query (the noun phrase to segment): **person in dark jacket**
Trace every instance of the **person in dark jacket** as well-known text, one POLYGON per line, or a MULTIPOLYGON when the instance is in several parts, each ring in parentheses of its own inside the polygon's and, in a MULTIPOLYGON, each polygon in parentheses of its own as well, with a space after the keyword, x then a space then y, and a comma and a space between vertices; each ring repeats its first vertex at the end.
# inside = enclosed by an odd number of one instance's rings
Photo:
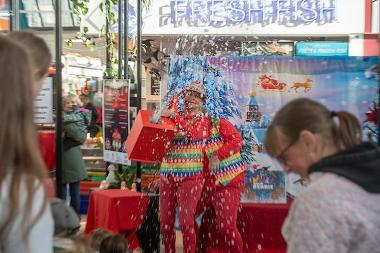
POLYGON ((83 108, 87 109, 87 110, 91 111, 91 121, 89 122, 88 131, 90 133, 90 137, 95 137, 99 129, 98 128, 96 122, 99 116, 97 111, 90 98, 86 95, 82 93, 80 96, 80 98, 83 104, 83 108))
POLYGON ((282 229, 282 233, 287 243, 287 252, 323 252, 380 252, 380 241, 378 237, 380 230, 380 148, 372 143, 362 141, 360 123, 354 115, 346 111, 329 111, 324 105, 309 99, 301 98, 292 101, 286 105, 277 113, 267 131, 265 141, 265 150, 281 164, 286 172, 293 172, 310 181, 309 185, 294 201, 282 229))
POLYGON ((63 154, 63 173, 62 177, 63 187, 63 198, 67 199, 67 186, 69 186, 70 200, 70 204, 79 216, 80 214, 80 181, 88 177, 87 176, 80 146, 85 142, 87 136, 87 132, 84 126, 85 124, 85 120, 81 113, 77 113, 77 108, 80 102, 78 97, 73 94, 69 94, 64 97, 64 112, 63 117, 64 121, 63 154))

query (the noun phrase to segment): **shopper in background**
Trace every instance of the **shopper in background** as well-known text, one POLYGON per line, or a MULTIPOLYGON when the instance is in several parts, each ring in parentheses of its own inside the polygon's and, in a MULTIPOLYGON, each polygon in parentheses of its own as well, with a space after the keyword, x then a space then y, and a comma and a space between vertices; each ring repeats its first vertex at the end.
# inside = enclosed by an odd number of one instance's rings
POLYGON ((30 32, 24 31, 13 31, 8 34, 9 38, 13 39, 16 42, 21 44, 28 54, 30 60, 32 71, 32 79, 34 82, 33 90, 32 91, 33 97, 37 96, 41 89, 43 82, 48 75, 48 70, 51 63, 52 57, 49 49, 45 41, 41 38, 37 36, 30 32))
POLYGON ((286 172, 294 172, 305 178, 310 180, 310 184, 294 201, 282 229, 283 235, 287 243, 288 252, 300 253, 317 252, 380 252, 380 242, 379 238, 380 230, 380 148, 370 143, 362 143, 361 138, 361 131, 360 124, 357 118, 349 112, 343 111, 336 112, 328 110, 324 105, 306 98, 300 98, 292 101, 283 107, 275 116, 266 134, 265 145, 267 152, 282 164, 286 172))
POLYGON ((32 77, 32 71, 30 67, 28 55, 21 46, 5 36, 0 36, 0 100, 1 104, 0 119, 3 123, 0 129, 0 247, 1 253, 20 252, 43 253, 52 251, 52 240, 54 227, 50 207, 47 202, 43 186, 46 171, 40 155, 36 136, 36 131, 33 119, 33 101, 34 97, 29 95, 33 92, 31 83, 32 77), (43 237, 43 243, 40 242, 43 237))
POLYGON ((91 111, 91 120, 88 127, 88 132, 90 133, 90 137, 95 137, 98 131, 98 128, 96 123, 97 121, 98 116, 99 116, 97 111, 91 100, 88 95, 86 95, 82 93, 80 96, 80 98, 83 104, 83 107, 88 110, 91 111))
POLYGON ((67 200, 67 187, 69 184, 70 204, 72 206, 79 216, 80 214, 80 181, 88 177, 87 176, 80 146, 85 142, 87 135, 85 118, 82 113, 77 110, 81 104, 78 95, 69 93, 63 99, 64 104, 63 123, 64 134, 63 141, 63 159, 62 163, 63 171, 62 179, 63 185, 63 198, 67 200))

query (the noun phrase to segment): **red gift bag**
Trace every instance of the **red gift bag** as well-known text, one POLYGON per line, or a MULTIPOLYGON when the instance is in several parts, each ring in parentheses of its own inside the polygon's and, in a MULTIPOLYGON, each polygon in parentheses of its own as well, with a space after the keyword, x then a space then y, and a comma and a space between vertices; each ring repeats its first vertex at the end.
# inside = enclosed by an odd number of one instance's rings
POLYGON ((165 153, 166 149, 169 145, 173 139, 174 135, 175 127, 174 123, 168 118, 161 118, 162 124, 154 124, 150 122, 150 118, 153 114, 153 111, 144 110, 140 110, 137 116, 129 134, 126 141, 128 156, 130 160, 142 162, 147 163, 155 163, 161 160, 165 153))

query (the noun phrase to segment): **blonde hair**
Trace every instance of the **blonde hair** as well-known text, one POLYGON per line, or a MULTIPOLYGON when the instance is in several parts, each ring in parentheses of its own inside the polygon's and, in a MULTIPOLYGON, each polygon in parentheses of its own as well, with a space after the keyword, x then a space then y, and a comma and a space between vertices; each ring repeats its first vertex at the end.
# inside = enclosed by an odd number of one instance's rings
POLYGON ((89 238, 89 243, 91 248, 95 250, 99 250, 101 242, 106 238, 114 234, 107 230, 102 228, 98 228, 98 229, 93 230, 90 237, 89 238))
POLYGON ((79 107, 83 105, 83 104, 78 95, 73 93, 67 93, 63 98, 65 103, 71 103, 71 104, 79 107))
POLYGON ((33 98, 30 94, 32 93, 31 76, 32 76, 28 56, 21 46, 5 36, 0 36, 0 108, 0 121, 4 123, 0 130, 0 189, 2 189, 5 178, 10 177, 9 194, 7 198, 9 202, 9 212, 3 221, 5 221, 0 227, 0 238, 4 237, 10 230, 17 217, 18 211, 20 207, 20 195, 26 195, 25 211, 21 220, 21 231, 23 242, 27 245, 27 239, 30 231, 42 214, 46 206, 46 195, 44 195, 43 204, 36 217, 32 218, 29 212, 32 208, 34 196, 38 188, 42 186, 42 182, 45 177, 46 169, 41 157, 37 140, 37 134, 33 117, 33 98), (25 191, 20 192, 20 185, 25 185, 25 191))
POLYGON ((279 132, 287 138, 289 142, 295 141, 298 139, 299 135, 302 130, 307 130, 313 133, 319 134, 326 140, 331 140, 338 150, 342 150, 356 145, 361 142, 361 127, 359 121, 352 113, 345 111, 334 112, 329 110, 323 105, 317 102, 307 98, 300 98, 292 101, 287 104, 278 111, 267 130, 265 138, 265 150, 271 155, 275 155, 279 134, 279 132))
POLYGON ((9 37, 18 43, 20 43, 25 49, 29 56, 30 61, 32 64, 32 68, 38 71, 36 77, 32 76, 36 79, 34 80, 39 80, 43 78, 48 72, 49 67, 52 60, 52 57, 49 49, 45 41, 41 38, 35 35, 31 32, 23 31, 13 31, 8 34, 9 37))

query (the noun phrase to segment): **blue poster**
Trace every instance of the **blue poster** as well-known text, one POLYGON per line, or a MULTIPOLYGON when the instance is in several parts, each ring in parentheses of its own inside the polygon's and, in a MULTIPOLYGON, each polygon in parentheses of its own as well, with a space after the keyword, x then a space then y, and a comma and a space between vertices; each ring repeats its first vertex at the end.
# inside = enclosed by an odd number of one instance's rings
POLYGON ((276 170, 272 171, 264 167, 259 169, 253 170, 249 170, 246 172, 244 194, 242 195, 241 202, 246 202, 269 203, 286 203, 285 174, 281 171, 276 170))

